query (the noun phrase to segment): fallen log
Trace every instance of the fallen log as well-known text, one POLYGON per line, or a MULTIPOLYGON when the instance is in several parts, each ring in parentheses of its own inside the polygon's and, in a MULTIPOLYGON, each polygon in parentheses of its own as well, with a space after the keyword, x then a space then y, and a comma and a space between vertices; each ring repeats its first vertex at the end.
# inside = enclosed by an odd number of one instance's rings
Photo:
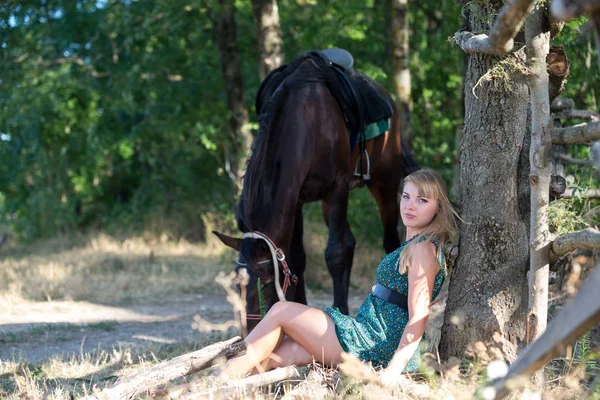
POLYGON ((565 350, 566 346, 579 336, 595 326, 600 322, 600 304, 597 293, 600 286, 600 268, 597 269, 587 278, 574 300, 569 304, 553 319, 544 333, 535 341, 526 348, 509 368, 506 375, 492 383, 496 399, 502 398, 507 395, 510 390, 517 389, 517 379, 521 376, 528 376, 541 368, 545 364, 565 350))
POLYGON ((114 386, 103 390, 98 393, 81 398, 83 400, 125 400, 130 399, 142 392, 148 392, 175 379, 198 372, 211 366, 216 359, 223 358, 228 359, 245 352, 245 342, 241 342, 240 336, 213 344, 194 352, 185 354, 168 361, 162 362, 152 367, 134 373, 128 376, 120 378, 114 386))
POLYGON ((299 377, 300 375, 295 366, 289 366, 275 369, 265 373, 253 375, 242 379, 229 382, 219 387, 212 388, 194 393, 182 394, 180 398, 183 400, 197 400, 211 398, 230 398, 235 394, 242 398, 251 397, 248 392, 255 388, 257 388, 282 381, 299 377))

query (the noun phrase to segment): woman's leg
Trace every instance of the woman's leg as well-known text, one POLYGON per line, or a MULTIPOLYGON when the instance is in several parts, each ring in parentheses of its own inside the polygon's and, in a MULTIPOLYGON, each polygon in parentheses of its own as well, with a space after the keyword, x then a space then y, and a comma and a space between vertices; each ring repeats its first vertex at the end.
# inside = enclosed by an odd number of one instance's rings
POLYGON ((267 359, 263 364, 263 370, 268 371, 276 368, 294 365, 307 365, 315 361, 312 355, 303 347, 286 335, 281 343, 277 348, 267 359))
POLYGON ((244 375, 255 367, 260 366, 276 349, 285 335, 302 347, 298 349, 298 355, 302 355, 302 361, 309 358, 301 352, 303 348, 310 357, 309 363, 313 359, 328 364, 340 362, 343 351, 335 333, 335 326, 329 315, 321 310, 298 303, 290 302, 277 302, 246 339, 247 351, 245 355, 230 360, 222 370, 222 376, 239 375, 244 375))

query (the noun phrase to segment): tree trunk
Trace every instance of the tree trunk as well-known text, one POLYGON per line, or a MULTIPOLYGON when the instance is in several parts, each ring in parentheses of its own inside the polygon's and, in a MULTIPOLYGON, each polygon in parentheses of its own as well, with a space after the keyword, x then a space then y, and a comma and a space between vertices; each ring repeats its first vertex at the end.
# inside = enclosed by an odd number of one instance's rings
MULTIPOLYGON (((460 193, 462 217, 464 221, 461 225, 459 258, 451 276, 440 350, 442 357, 447 359, 452 356, 462 358, 468 346, 478 341, 489 343, 498 331, 496 345, 508 361, 516 359, 517 346, 525 333, 525 312, 528 297, 526 276, 528 263, 528 235, 519 212, 517 190, 517 167, 526 130, 529 95, 527 86, 514 80, 482 79, 503 58, 479 54, 469 55, 465 84, 465 123, 462 140, 460 161, 461 187, 460 193)), ((486 8, 482 5, 483 9, 470 15, 471 31, 484 31, 489 28, 483 25, 481 16, 497 13, 498 9, 486 8)))
POLYGON ((252 0, 252 6, 257 34, 257 40, 259 56, 259 73, 261 81, 265 78, 267 74, 284 63, 283 41, 280 26, 280 21, 277 2, 276 0, 252 0))
POLYGON ((393 75, 396 98, 396 106, 400 122, 400 130, 407 144, 411 146, 412 138, 411 115, 412 111, 411 84, 411 76, 409 66, 409 32, 408 9, 408 0, 392 0, 392 26, 393 70, 393 75))
POLYGON ((245 90, 236 35, 237 31, 234 12, 234 0, 219 0, 219 10, 216 27, 216 33, 221 61, 222 76, 225 88, 229 113, 229 125, 228 142, 226 146, 226 169, 237 188, 241 188, 241 182, 243 161, 249 154, 252 141, 252 137, 249 126, 249 119, 245 101, 245 90))

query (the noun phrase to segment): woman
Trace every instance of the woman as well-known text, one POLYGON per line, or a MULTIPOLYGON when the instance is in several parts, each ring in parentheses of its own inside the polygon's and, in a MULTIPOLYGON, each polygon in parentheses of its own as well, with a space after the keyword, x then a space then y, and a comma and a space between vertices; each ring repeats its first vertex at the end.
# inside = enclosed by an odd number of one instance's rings
POLYGON ((384 257, 377 270, 377 282, 354 318, 342 314, 336 309, 329 308, 322 310, 292 302, 278 302, 270 310, 265 317, 246 338, 247 350, 245 355, 232 359, 224 366, 220 374, 221 378, 244 375, 255 368, 268 370, 280 366, 309 364, 314 360, 327 364, 335 364, 342 361, 342 352, 348 352, 373 365, 385 367, 381 377, 384 384, 392 385, 399 380, 402 372, 413 372, 417 369, 420 358, 418 346, 426 327, 431 301, 439 294, 445 274, 444 259, 444 247, 455 227, 452 208, 447 196, 446 186, 438 173, 430 169, 423 169, 413 173, 405 178, 400 207, 402 219, 406 228, 406 240, 397 250, 384 257))

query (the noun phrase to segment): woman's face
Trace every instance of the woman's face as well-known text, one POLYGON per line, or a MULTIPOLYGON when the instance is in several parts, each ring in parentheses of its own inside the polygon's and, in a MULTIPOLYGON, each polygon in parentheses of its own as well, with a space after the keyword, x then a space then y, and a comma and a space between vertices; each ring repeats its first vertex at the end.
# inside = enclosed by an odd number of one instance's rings
POLYGON ((419 233, 424 228, 431 223, 437 212, 438 208, 438 203, 437 199, 429 198, 420 196, 417 188, 412 182, 407 182, 404 186, 400 206, 401 216, 404 224, 412 235, 419 233))

